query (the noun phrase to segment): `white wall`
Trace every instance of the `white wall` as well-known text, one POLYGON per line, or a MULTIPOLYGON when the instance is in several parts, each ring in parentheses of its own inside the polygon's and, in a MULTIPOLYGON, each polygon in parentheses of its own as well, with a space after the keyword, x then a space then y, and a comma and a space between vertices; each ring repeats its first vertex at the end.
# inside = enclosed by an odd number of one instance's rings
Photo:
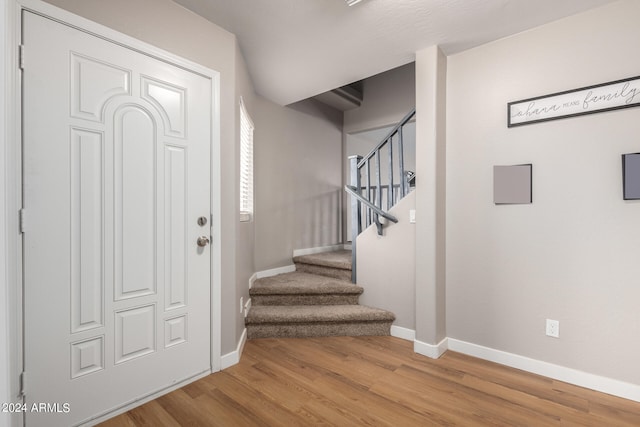
POLYGON ((421 343, 433 346, 439 344, 446 336, 445 300, 446 288, 446 235, 445 231, 447 186, 446 179, 447 162, 446 153, 447 136, 446 131, 446 93, 447 59, 436 45, 416 52, 416 196, 416 258, 415 283, 416 325, 416 339, 421 343))
POLYGON ((415 246, 416 229, 415 224, 409 223, 409 210, 415 209, 415 192, 412 192, 391 209, 390 213, 398 218, 398 223, 390 223, 384 226, 383 236, 378 236, 376 226, 372 225, 359 235, 357 241, 357 283, 365 289, 360 298, 360 304, 381 308, 392 312, 397 316, 394 325, 415 331, 415 263, 416 259, 415 246))
POLYGON ((639 75, 640 59, 638 53, 640 1, 626 0, 552 23, 448 58, 447 95, 447 329, 448 337, 635 384, 640 384, 640 311, 637 306, 640 299, 640 203, 622 200, 621 154, 640 151, 640 107, 507 129, 506 122, 507 102, 639 75), (492 202, 492 165, 533 163, 533 205, 494 206, 492 202), (560 320, 560 339, 545 337, 545 318, 560 320))
POLYGON ((311 99, 285 107, 281 107, 261 97, 257 97, 256 110, 254 118, 255 194, 255 262, 257 271, 265 270, 292 264, 293 250, 333 245, 341 242, 342 175, 341 171, 342 137, 342 113, 311 99))

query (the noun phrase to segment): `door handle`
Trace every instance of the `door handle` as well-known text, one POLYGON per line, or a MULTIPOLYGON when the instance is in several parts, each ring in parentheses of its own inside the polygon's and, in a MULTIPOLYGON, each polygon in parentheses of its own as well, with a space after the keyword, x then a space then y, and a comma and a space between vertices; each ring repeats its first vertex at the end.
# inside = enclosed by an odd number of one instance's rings
POLYGON ((197 245, 200 247, 204 247, 210 243, 210 242, 209 238, 205 236, 202 236, 197 239, 197 245))

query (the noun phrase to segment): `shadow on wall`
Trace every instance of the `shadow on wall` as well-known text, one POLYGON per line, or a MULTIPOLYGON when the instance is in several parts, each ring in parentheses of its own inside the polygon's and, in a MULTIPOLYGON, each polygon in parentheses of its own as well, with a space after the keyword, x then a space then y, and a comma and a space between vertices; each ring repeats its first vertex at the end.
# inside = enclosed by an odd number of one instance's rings
POLYGON ((296 208, 296 217, 299 218, 297 234, 300 238, 295 242, 294 249, 301 249, 312 248, 333 245, 341 243, 342 229, 341 213, 342 207, 342 189, 338 189, 324 192, 311 190, 308 194, 316 194, 311 197, 298 199, 295 204, 296 208))
POLYGON ((314 99, 308 99, 287 105, 286 107, 303 114, 310 116, 315 119, 321 118, 334 125, 336 129, 342 131, 342 114, 336 110, 314 99))

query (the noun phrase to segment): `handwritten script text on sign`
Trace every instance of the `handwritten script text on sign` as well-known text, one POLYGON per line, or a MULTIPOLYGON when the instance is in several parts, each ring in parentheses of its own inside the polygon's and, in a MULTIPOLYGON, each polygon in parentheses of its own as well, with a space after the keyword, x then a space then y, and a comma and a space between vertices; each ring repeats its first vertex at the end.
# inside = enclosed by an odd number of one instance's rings
POLYGON ((516 102, 508 104, 509 108, 509 126, 524 124, 558 118, 592 113, 600 111, 622 108, 640 105, 640 76, 638 78, 585 88, 563 93, 516 102))

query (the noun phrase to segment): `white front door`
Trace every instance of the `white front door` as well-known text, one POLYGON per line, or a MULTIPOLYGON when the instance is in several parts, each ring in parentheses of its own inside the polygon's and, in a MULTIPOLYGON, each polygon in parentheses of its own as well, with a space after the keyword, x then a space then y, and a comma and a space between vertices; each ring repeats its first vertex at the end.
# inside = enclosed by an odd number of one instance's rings
POLYGON ((23 12, 24 71, 23 84, 24 325, 25 329, 26 415, 27 426, 70 426, 87 421, 177 383, 211 370, 210 251, 210 151, 212 114, 211 79, 30 12, 23 12))

